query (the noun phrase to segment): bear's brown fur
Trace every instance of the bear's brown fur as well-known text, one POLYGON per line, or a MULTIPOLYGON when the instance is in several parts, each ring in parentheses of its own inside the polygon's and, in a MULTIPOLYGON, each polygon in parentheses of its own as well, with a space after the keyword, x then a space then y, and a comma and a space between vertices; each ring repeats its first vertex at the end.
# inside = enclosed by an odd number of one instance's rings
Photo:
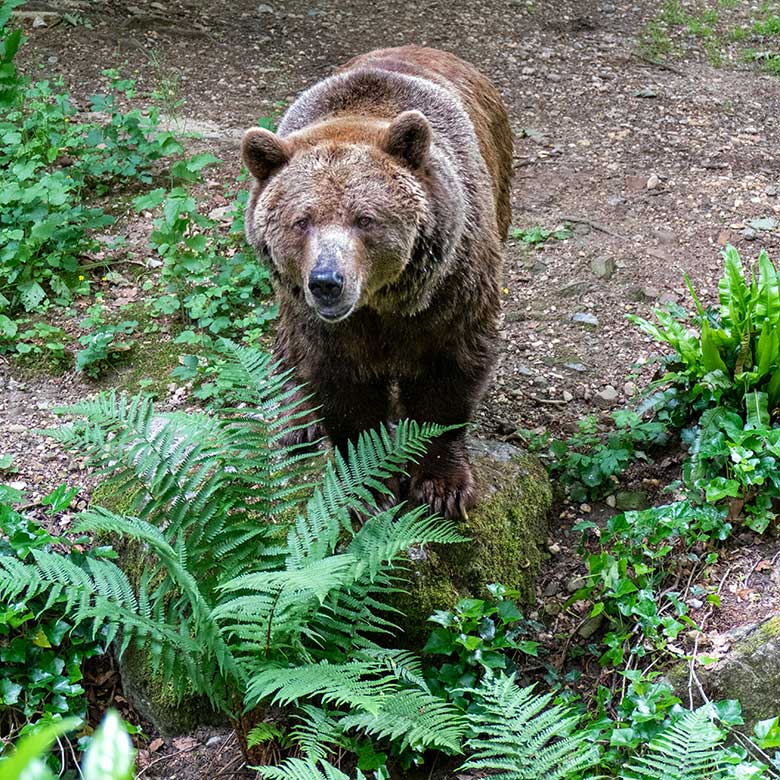
MULTIPOLYGON (((249 242, 270 256, 280 307, 277 355, 309 387, 328 436, 338 448, 363 430, 399 416, 447 424, 469 422, 493 365, 498 322, 501 245, 510 221, 509 193, 512 167, 512 139, 507 114, 497 91, 483 75, 453 55, 432 49, 408 46, 372 52, 353 59, 336 73, 303 93, 288 109, 276 135, 262 129, 248 130, 243 143, 243 159, 256 180, 247 209, 246 222, 249 242)), ((460 429, 437 439, 410 473, 409 496, 452 518, 466 513, 477 497, 460 429)), ((313 440, 320 431, 315 424, 296 432, 300 440, 313 440)))

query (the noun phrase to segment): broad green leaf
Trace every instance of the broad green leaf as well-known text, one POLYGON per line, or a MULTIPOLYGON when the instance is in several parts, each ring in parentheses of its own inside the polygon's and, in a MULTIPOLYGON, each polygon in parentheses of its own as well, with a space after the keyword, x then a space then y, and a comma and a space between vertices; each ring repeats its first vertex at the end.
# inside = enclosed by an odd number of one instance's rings
POLYGON ((756 391, 745 395, 745 401, 747 416, 747 423, 746 427, 751 429, 768 428, 770 425, 770 417, 768 409, 768 397, 767 393, 756 391))
POLYGON ((109 711, 95 735, 85 756, 82 771, 84 780, 131 780, 133 775, 134 753, 130 739, 122 724, 122 720, 115 711, 109 711))
POLYGON ((702 323, 701 334, 702 364, 706 372, 720 370, 727 374, 728 371, 727 366, 723 360, 718 349, 713 340, 713 334, 708 322, 705 319, 702 323))
MULTIPOLYGON (((62 720, 49 723, 45 726, 32 732, 21 740, 13 753, 0 761, 0 774, 3 780, 21 780, 25 777, 30 777, 27 773, 49 749, 58 737, 78 727, 82 721, 76 718, 67 718, 62 720)), ((35 772, 31 778, 47 778, 52 776, 35 772)))

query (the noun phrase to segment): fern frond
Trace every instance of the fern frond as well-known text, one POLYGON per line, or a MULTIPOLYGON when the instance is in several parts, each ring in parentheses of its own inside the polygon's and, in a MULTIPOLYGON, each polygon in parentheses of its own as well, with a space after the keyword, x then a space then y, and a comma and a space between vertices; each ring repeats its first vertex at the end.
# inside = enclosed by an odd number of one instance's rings
POLYGON ((724 760, 724 753, 720 746, 725 738, 725 733, 714 724, 714 709, 708 704, 692 712, 688 712, 677 722, 668 727, 651 742, 645 755, 635 757, 621 775, 622 780, 702 780, 724 780, 728 775, 728 765, 724 760))
POLYGON ((451 703, 420 689, 403 688, 381 698, 375 712, 354 712, 341 719, 340 724, 344 729, 356 728, 381 739, 397 742, 402 750, 408 748, 420 750, 434 748, 453 754, 462 752, 462 742, 467 729, 467 723, 461 712, 451 703))
POLYGON ((598 758, 598 749, 591 743, 573 733, 580 718, 559 705, 549 706, 553 695, 534 695, 532 686, 519 689, 513 676, 502 676, 485 678, 480 688, 467 690, 477 697, 481 705, 480 710, 467 716, 476 736, 467 739, 467 749, 474 753, 462 766, 463 770, 488 771, 495 780, 538 780, 541 776, 547 780, 565 780, 593 766, 598 758))
POLYGON ((316 696, 321 697, 322 702, 341 706, 360 707, 372 712, 377 712, 381 698, 394 692, 399 685, 391 674, 376 674, 383 671, 376 663, 353 661, 341 664, 323 662, 316 664, 306 664, 288 668, 270 665, 254 675, 247 688, 246 702, 250 707, 271 696, 273 703, 288 704, 316 696))
MULTIPOLYGON (((280 765, 276 767, 257 767, 260 776, 269 780, 350 780, 349 776, 345 774, 334 766, 323 761, 318 763, 314 761, 295 758, 288 758, 280 765)), ((355 780, 368 780, 360 770, 356 770, 355 780)), ((385 777, 388 775, 377 773, 377 777, 385 777)))
POLYGON ((336 715, 326 709, 308 704, 303 704, 298 709, 297 722, 290 733, 291 739, 297 746, 306 760, 315 761, 324 761, 334 752, 334 748, 346 746, 346 738, 336 715))
POLYGON ((447 430, 444 426, 429 424, 420 425, 413 421, 406 420, 399 423, 392 437, 382 425, 379 430, 361 433, 356 445, 350 444, 348 461, 337 452, 327 465, 321 484, 308 502, 305 513, 297 519, 288 536, 289 557, 287 565, 291 568, 300 567, 305 559, 312 556, 321 557, 333 551, 343 530, 353 533, 350 513, 376 507, 376 494, 387 494, 388 490, 382 481, 403 472, 404 464, 422 457, 427 443, 447 430))

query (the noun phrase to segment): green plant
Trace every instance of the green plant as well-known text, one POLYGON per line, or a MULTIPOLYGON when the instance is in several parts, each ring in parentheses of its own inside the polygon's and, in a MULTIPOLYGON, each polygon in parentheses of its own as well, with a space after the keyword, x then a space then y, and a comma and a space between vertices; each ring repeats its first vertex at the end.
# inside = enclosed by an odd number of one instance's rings
POLYGON ((736 249, 730 245, 724 251, 724 274, 719 282, 719 307, 705 310, 687 279, 696 312, 692 314, 677 306, 655 310, 658 325, 631 314, 629 319, 658 342, 672 347, 673 353, 663 358, 667 372, 655 385, 670 385, 675 392, 658 395, 656 399, 662 407, 674 400, 675 413, 681 424, 709 407, 722 406, 740 410, 745 409, 745 396, 752 391, 767 392, 770 409, 780 403, 780 284, 777 270, 764 251, 759 256, 757 275, 746 272, 736 249))
MULTIPOLYGON (((606 648, 600 656, 604 665, 620 666, 627 652, 642 656, 653 650, 661 650, 687 626, 694 625, 687 616, 688 608, 677 591, 669 588, 660 593, 663 584, 673 577, 683 561, 696 562, 704 553, 694 551, 701 545, 706 549, 711 540, 725 539, 730 530, 725 511, 713 506, 698 506, 684 500, 667 505, 619 514, 609 519, 606 529, 599 532, 598 551, 587 556, 588 574, 585 585, 573 594, 570 601, 589 600, 593 602, 590 617, 607 619, 609 628, 603 639, 606 648)), ((591 521, 578 524, 577 528, 584 531, 596 527, 591 521)))
MULTIPOLYGON (((114 711, 109 711, 92 739, 84 756, 79 776, 83 780, 133 780, 134 753, 129 737, 120 717, 114 711)), ((80 722, 78 718, 67 718, 38 728, 27 735, 9 756, 0 758, 0 773, 4 780, 54 780, 56 775, 51 771, 45 761, 45 755, 54 743, 79 726, 80 722)))
POLYGON ((758 778, 764 776, 765 767, 747 760, 743 753, 729 751, 723 745, 727 732, 717 726, 717 711, 713 705, 708 704, 695 711, 687 713, 653 739, 645 752, 632 758, 619 776, 625 780, 698 780, 705 777, 711 780, 725 780, 729 778, 758 778))
POLYGON ((76 354, 75 366, 77 371, 86 373, 94 378, 98 376, 111 358, 132 348, 134 341, 126 337, 133 334, 138 325, 137 320, 123 320, 115 322, 109 322, 106 317, 106 311, 103 305, 101 296, 97 296, 96 303, 89 307, 87 315, 80 323, 80 327, 88 332, 78 338, 82 348, 76 354))
POLYGON ((530 639, 542 628, 541 624, 527 620, 517 607, 516 602, 520 597, 519 592, 498 584, 490 584, 488 589, 492 597, 489 601, 478 599, 461 599, 451 611, 445 610, 438 611, 428 619, 439 626, 433 630, 422 652, 432 656, 444 656, 450 659, 427 668, 425 677, 430 689, 444 698, 450 697, 461 709, 467 709, 470 702, 465 697, 462 689, 473 688, 484 673, 499 670, 510 673, 515 669, 508 650, 536 657, 539 651, 539 643, 530 639))
POLYGON ((573 233, 568 227, 559 228, 555 230, 544 229, 540 225, 525 229, 521 228, 513 228, 511 232, 511 237, 516 240, 528 245, 536 245, 544 243, 550 239, 565 240, 572 237, 573 233))
POLYGON ((498 780, 536 780, 542 777, 552 780, 567 780, 581 776, 584 771, 594 768, 598 760, 599 752, 587 731, 577 730, 580 717, 568 708, 560 705, 550 706, 552 695, 534 695, 532 687, 518 688, 513 677, 500 676, 485 678, 481 687, 469 690, 478 700, 478 709, 467 716, 474 733, 465 742, 472 754, 463 765, 461 769, 487 773, 498 780))
MULTIPOLYGON (((269 355, 229 345, 233 359, 222 370, 232 376, 230 402, 245 408, 224 408, 217 414, 156 414, 150 399, 104 395, 63 410, 79 418, 51 435, 87 456, 121 494, 130 496, 132 508, 125 516, 95 507, 80 515, 79 531, 127 537, 144 548, 144 571, 136 583, 113 561, 91 558, 80 568, 58 553, 34 549, 30 564, 0 558, 0 595, 9 600, 42 594, 63 599, 62 609, 74 626, 106 627, 108 641, 121 634, 121 648, 133 641, 151 652, 153 666, 178 696, 191 691, 208 696, 214 706, 239 719, 244 696, 250 706, 260 703, 263 675, 270 668, 280 680, 283 668, 309 663, 350 664, 359 652, 376 650, 374 638, 391 629, 383 597, 395 588, 405 549, 429 542, 449 543, 460 539, 453 525, 428 516, 425 507, 377 510, 377 496, 389 493, 383 482, 423 453, 426 442, 446 430, 439 426, 400 422, 392 436, 384 430, 364 434, 350 449, 349 462, 337 454, 315 487, 308 484, 313 456, 278 444, 284 430, 302 417, 288 374, 275 374, 269 355), (355 513, 367 518, 357 529, 353 522, 355 513)), ((423 690, 408 694, 413 700, 426 697, 423 690)))
POLYGON ((615 410, 611 415, 612 426, 605 431, 594 414, 578 420, 576 432, 565 439, 554 439, 545 434, 540 436, 528 430, 520 431, 533 451, 539 452, 546 461, 551 472, 559 476, 572 500, 579 501, 602 497, 613 490, 621 473, 635 460, 648 460, 647 449, 661 446, 668 441, 668 425, 662 416, 658 419, 644 420, 639 413, 629 410, 615 410))
MULTIPOLYGON (((243 211, 248 193, 244 191, 238 195, 231 215, 232 223, 227 236, 222 232, 219 221, 198 212, 195 200, 185 189, 178 187, 168 192, 159 188, 133 201, 137 209, 153 209, 162 205, 162 214, 155 222, 151 242, 163 261, 159 284, 163 293, 152 302, 153 312, 160 314, 179 314, 187 326, 196 326, 209 334, 236 337, 262 328, 263 324, 275 316, 276 308, 269 299, 271 293, 270 273, 266 265, 258 260, 243 238, 243 211)), ((158 283, 149 281, 146 288, 153 289, 158 283)))
MULTIPOLYGON (((64 596, 56 593, 46 594, 30 592, 3 601, 0 611, 0 735, 4 739, 17 732, 27 733, 35 724, 69 716, 86 717, 86 699, 81 685, 83 661, 101 652, 102 636, 63 617, 64 596)), ((29 516, 13 509, 13 505, 21 500, 23 494, 7 486, 0 486, 0 566, 22 566, 37 553, 48 553, 64 541, 53 537, 29 516)), ((61 511, 69 505, 76 491, 62 486, 41 500, 51 513, 61 511)), ((88 555, 74 551, 62 556, 70 567, 83 567, 89 558, 103 558, 112 554, 108 548, 98 548, 88 555)))

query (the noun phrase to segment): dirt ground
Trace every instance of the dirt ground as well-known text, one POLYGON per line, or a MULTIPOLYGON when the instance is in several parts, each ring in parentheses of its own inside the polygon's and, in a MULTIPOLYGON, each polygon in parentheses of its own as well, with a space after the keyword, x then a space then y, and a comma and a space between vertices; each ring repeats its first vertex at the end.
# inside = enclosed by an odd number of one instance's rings
MULTIPOLYGON (((519 427, 564 431, 581 415, 624 405, 649 376, 653 344, 625 319, 630 312, 649 317, 655 304, 686 300, 683 271, 708 302, 716 299, 720 247, 733 242, 746 259, 754 259, 761 247, 780 260, 780 231, 752 229, 749 220, 780 216, 780 80, 740 61, 733 43, 724 42, 717 68, 695 39, 680 32, 668 59, 655 64, 643 43, 661 1, 558 0, 426 0, 377 3, 325 0, 253 2, 74 0, 31 0, 23 10, 57 12, 42 16, 43 26, 26 25, 29 40, 20 57, 25 71, 38 77, 61 75, 74 94, 82 99, 105 86, 104 67, 123 67, 138 80, 140 101, 167 84, 185 101, 179 110, 182 124, 200 123, 206 146, 226 161, 205 190, 218 206, 223 186, 239 174, 238 145, 242 130, 264 116, 277 115, 297 93, 352 56, 377 47, 414 43, 445 48, 474 63, 494 80, 508 105, 515 134, 514 226, 572 226, 574 237, 531 248, 516 240, 508 241, 502 359, 478 418, 480 434, 500 437, 519 427)), ((31 377, 0 361, 0 451, 17 454, 15 479, 39 493, 65 479, 84 482, 79 466, 30 431, 53 424, 50 408, 94 392, 94 384, 76 375, 31 377)), ((740 535, 719 570, 724 599, 718 625, 760 618, 777 605, 777 571, 760 563, 775 558, 776 544, 740 535)), ((227 777, 236 773, 235 744, 211 742, 182 751, 169 744, 170 760, 148 755, 145 777, 227 777), (176 763, 182 755, 199 756, 189 764, 176 763)), ((541 600, 558 598, 575 572, 568 554, 577 541, 567 528, 584 513, 574 506, 551 536, 561 552, 551 560, 540 583, 541 600)), ((738 25, 749 17, 747 2, 723 12, 723 24, 738 25)))

